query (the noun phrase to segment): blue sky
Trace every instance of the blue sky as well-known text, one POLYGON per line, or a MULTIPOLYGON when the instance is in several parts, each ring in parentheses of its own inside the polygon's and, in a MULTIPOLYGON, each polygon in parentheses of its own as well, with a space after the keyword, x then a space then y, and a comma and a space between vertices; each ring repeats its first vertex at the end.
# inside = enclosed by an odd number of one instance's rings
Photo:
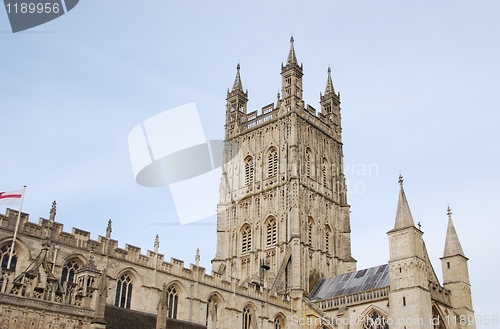
POLYGON ((386 232, 393 227, 398 191, 397 178, 401 170, 405 178, 405 189, 415 221, 420 221, 430 256, 439 277, 446 230, 446 207, 450 203, 456 228, 469 263, 474 305, 477 316, 499 316, 500 304, 491 292, 500 290, 497 278, 500 224, 496 208, 499 182, 499 121, 498 91, 500 87, 499 1, 442 1, 341 1, 209 2, 125 1, 81 1, 72 11, 55 20, 25 32, 11 34, 6 12, 0 12, 0 113, 1 131, 0 190, 15 190, 28 185, 24 209, 34 221, 48 216, 52 200, 58 200, 57 220, 70 232, 73 226, 92 232, 92 239, 104 234, 108 218, 113 219, 113 236, 122 248, 127 243, 141 247, 143 253, 153 248, 154 236, 160 234, 160 253, 185 260, 186 264, 193 262, 196 248, 201 248, 201 262, 208 270, 215 251, 216 237, 213 217, 202 226, 179 226, 168 189, 141 187, 135 183, 128 153, 127 135, 134 126, 157 113, 195 101, 208 139, 222 138, 226 91, 233 83, 236 64, 240 62, 243 85, 249 92, 249 110, 258 109, 276 100, 280 86, 280 63, 286 60, 290 36, 293 32, 298 60, 304 64, 304 101, 319 109, 319 92, 324 90, 329 64, 336 90, 341 92, 345 162, 350 189, 353 256, 358 260, 358 269, 386 263, 389 257, 386 232), (372 164, 372 172, 359 170, 372 164))

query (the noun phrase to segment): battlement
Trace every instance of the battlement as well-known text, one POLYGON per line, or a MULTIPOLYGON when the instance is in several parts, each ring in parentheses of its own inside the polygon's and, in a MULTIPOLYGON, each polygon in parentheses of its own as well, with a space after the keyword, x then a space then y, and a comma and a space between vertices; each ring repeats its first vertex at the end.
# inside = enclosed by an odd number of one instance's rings
MULTIPOLYGON (((244 117, 244 121, 242 125, 243 131, 248 131, 275 120, 293 111, 290 107, 281 108, 277 105, 275 108, 274 102, 263 107, 260 111, 256 110, 249 113, 244 117)), ((328 117, 320 112, 317 112, 315 108, 308 104, 304 109, 296 109, 296 111, 302 118, 326 133, 331 134, 333 126, 328 117)))
MULTIPOLYGON (((240 281, 236 279, 226 280, 221 273, 213 271, 208 275, 205 268, 191 263, 187 268, 183 260, 172 258, 168 262, 164 260, 164 255, 147 249, 146 255, 141 253, 141 248, 130 244, 125 244, 125 248, 118 248, 118 241, 99 235, 97 241, 90 239, 90 232, 77 228, 72 228, 71 233, 64 231, 64 224, 40 218, 38 224, 29 222, 29 214, 22 213, 20 222, 18 235, 21 239, 26 237, 44 241, 48 236, 53 243, 70 247, 82 254, 88 254, 91 250, 95 256, 108 256, 112 259, 129 263, 133 265, 172 275, 178 278, 224 290, 259 300, 266 298, 274 304, 284 307, 289 307, 288 297, 280 293, 271 295, 268 288, 259 290, 247 283, 240 285, 240 281)), ((0 215, 0 230, 6 232, 10 235, 14 233, 17 218, 19 211, 7 208, 6 215, 0 215)))

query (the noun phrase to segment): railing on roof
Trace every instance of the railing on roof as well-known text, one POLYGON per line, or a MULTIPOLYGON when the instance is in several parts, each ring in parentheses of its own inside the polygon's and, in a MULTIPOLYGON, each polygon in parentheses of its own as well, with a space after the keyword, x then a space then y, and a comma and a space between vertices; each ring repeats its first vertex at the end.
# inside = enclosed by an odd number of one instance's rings
POLYGON ((323 300, 314 302, 320 309, 324 310, 329 309, 333 309, 338 308, 344 306, 348 306, 352 304, 357 304, 361 302, 368 301, 373 301, 387 298, 389 291, 389 286, 381 288, 341 296, 339 296, 323 300))

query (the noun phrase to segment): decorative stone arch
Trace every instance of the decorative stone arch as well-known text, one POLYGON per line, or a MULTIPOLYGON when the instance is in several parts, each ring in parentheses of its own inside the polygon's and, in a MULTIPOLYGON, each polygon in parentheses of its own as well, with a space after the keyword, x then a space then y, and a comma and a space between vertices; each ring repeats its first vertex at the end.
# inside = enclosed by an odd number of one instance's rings
POLYGON ((386 312, 379 307, 375 305, 371 304, 360 314, 361 319, 359 321, 358 328, 363 329, 389 329, 389 325, 387 323, 388 316, 386 312))
POLYGON ((217 328, 217 324, 219 319, 223 318, 222 315, 222 311, 224 308, 225 301, 222 295, 217 291, 213 291, 207 296, 205 300, 207 301, 206 306, 206 323, 207 329, 213 329, 217 328))
POLYGON ((333 254, 334 249, 333 248, 333 232, 329 224, 325 224, 324 229, 325 233, 324 240, 324 249, 327 254, 333 254))
POLYGON ((80 269, 86 264, 87 260, 83 255, 79 254, 71 254, 64 257, 61 262, 60 268, 60 272, 59 281, 64 291, 66 291, 67 287, 67 283, 72 283, 76 282, 76 272, 80 269))
POLYGON ((265 246, 268 247, 275 245, 278 241, 278 222, 275 216, 273 215, 269 215, 264 222, 264 226, 263 230, 265 233, 265 246))
POLYGON ((266 178, 276 177, 278 175, 279 169, 279 151, 277 147, 273 145, 271 145, 266 149, 264 153, 265 155, 262 160, 263 160, 263 167, 265 168, 266 178))
POLYGON ((443 315, 443 313, 438 305, 434 301, 431 305, 432 321, 432 325, 434 329, 447 329, 446 322, 446 316, 443 315))
POLYGON ((330 176, 329 171, 330 171, 329 164, 329 163, 326 157, 323 157, 322 159, 321 170, 321 183, 323 187, 329 187, 330 176))
POLYGON ((305 149, 304 158, 304 173, 306 177, 315 179, 314 178, 315 168, 315 164, 314 155, 310 147, 306 147, 305 149))
POLYGON ((168 309, 167 313, 167 317, 172 318, 177 318, 175 319, 183 318, 182 309, 183 311, 182 303, 181 301, 185 299, 186 295, 186 289, 182 283, 177 280, 173 280, 167 284, 166 290, 166 294, 167 308, 168 309))
MULTIPOLYGON (((14 247, 14 254, 16 258, 15 276, 17 276, 21 269, 19 265, 21 261, 26 261, 31 259, 31 254, 30 250, 21 238, 17 238, 14 247)), ((4 248, 4 251, 8 260, 9 255, 12 244, 13 238, 11 237, 0 240, 0 248, 4 248)), ((0 262, 4 259, 2 254, 2 259, 0 262)), ((12 262, 11 265, 12 268, 12 262)))
POLYGON ((307 243, 311 247, 313 247, 315 240, 314 238, 315 232, 316 223, 312 216, 308 216, 307 219, 306 223, 307 243))
POLYGON ((242 317, 241 328, 244 329, 257 329, 258 325, 256 313, 257 308, 256 307, 252 302, 248 302, 243 306, 242 311, 242 317))
POLYGON ((278 312, 273 318, 273 329, 285 329, 286 327, 286 317, 282 312, 278 312))
POLYGON ((131 267, 127 267, 119 271, 116 279, 116 283, 114 291, 114 305, 118 307, 131 308, 132 299, 134 295, 140 294, 140 288, 142 285, 141 278, 137 271, 131 267))
POLYGON ((244 159, 244 163, 243 168, 244 172, 243 176, 244 180, 243 185, 249 187, 253 185, 255 177, 255 162, 253 156, 249 155, 247 155, 244 159))
POLYGON ((73 253, 75 254, 71 254, 67 255, 61 259, 60 264, 61 267, 66 263, 71 260, 75 260, 76 261, 82 266, 87 263, 87 259, 86 257, 79 253, 73 253))
POLYGON ((252 249, 252 228, 250 224, 246 222, 241 226, 240 230, 241 240, 240 248, 241 246, 241 253, 247 253, 251 251, 252 249))

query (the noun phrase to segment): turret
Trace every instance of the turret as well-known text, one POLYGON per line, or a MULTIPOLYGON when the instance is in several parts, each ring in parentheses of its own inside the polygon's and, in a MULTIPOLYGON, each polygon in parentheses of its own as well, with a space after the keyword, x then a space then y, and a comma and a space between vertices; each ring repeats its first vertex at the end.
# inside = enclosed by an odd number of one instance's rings
POLYGON ((294 48, 294 39, 292 35, 290 42, 290 48, 287 59, 286 64, 281 66, 282 86, 282 99, 283 99, 286 112, 304 109, 303 93, 302 86, 303 68, 302 63, 299 67, 294 48))
POLYGON ((240 71, 240 64, 238 64, 236 76, 231 91, 228 90, 227 95, 226 102, 226 123, 225 127, 226 135, 226 140, 230 139, 241 132, 241 125, 244 124, 245 118, 247 113, 248 91, 244 92, 241 80, 240 71))
POLYGON ((430 293, 428 289, 427 272, 427 264, 425 258, 424 244, 422 238, 423 232, 415 226, 403 187, 403 177, 400 175, 399 179, 400 189, 395 222, 394 229, 388 232, 389 240, 390 258, 389 262, 390 290, 389 296, 390 312, 389 316, 394 320, 394 329, 403 329, 405 324, 406 329, 418 328, 431 329, 431 300, 430 293), (404 319, 423 319, 421 324, 416 323, 406 324, 404 319))
POLYGON ((328 74, 324 94, 320 93, 321 114, 325 116, 328 120, 332 126, 332 131, 333 137, 340 141, 341 141, 341 127, 340 104, 340 93, 336 93, 333 84, 331 76, 331 70, 328 66, 328 74))
MULTIPOLYGON (((451 298, 452 306, 456 314, 460 316, 464 316, 468 319, 473 318, 474 314, 472 303, 471 292, 468 269, 468 259, 464 253, 452 220, 452 213, 449 206, 447 211, 448 219, 448 225, 443 256, 441 259, 444 287, 451 291, 451 298)), ((475 328, 475 324, 467 321, 467 328, 475 328)))

